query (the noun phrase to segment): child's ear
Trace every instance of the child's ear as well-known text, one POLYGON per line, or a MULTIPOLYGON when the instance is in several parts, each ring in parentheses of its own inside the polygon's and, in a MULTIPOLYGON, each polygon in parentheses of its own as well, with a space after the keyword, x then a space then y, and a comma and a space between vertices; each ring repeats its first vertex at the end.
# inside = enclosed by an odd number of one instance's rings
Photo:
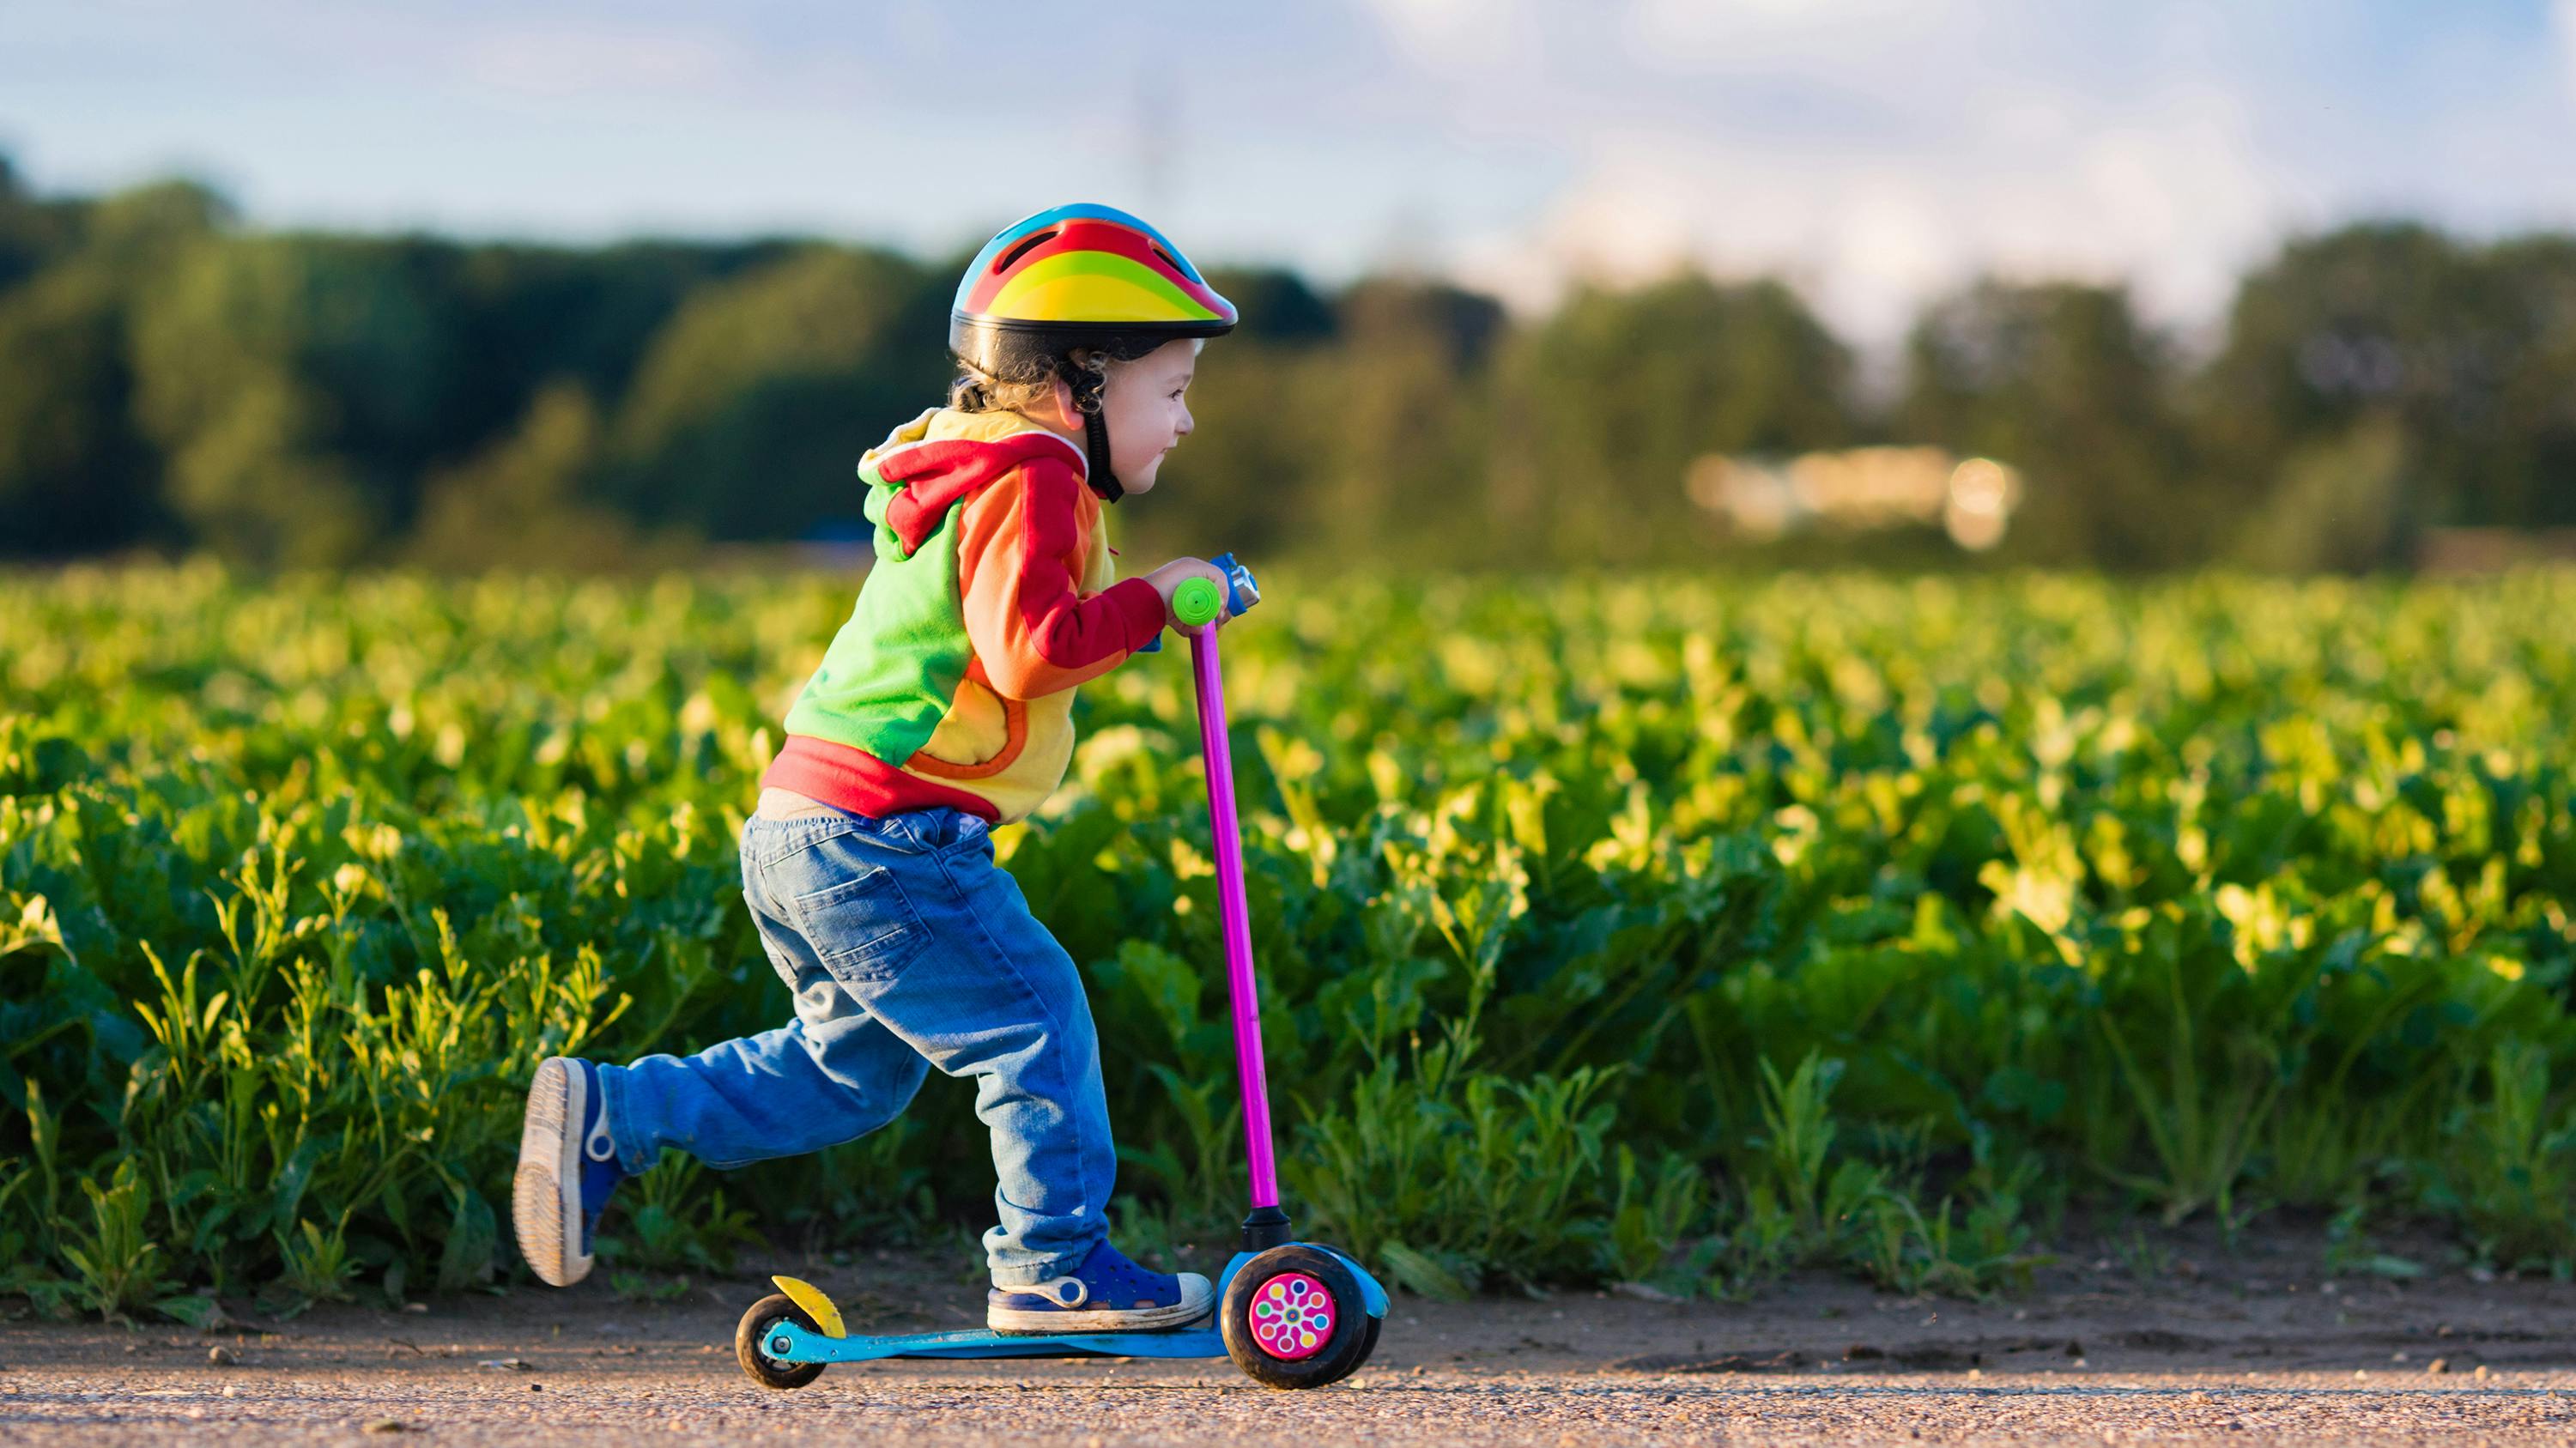
POLYGON ((1065 418, 1079 420, 1080 414, 1076 411, 1072 389, 1068 381, 1060 374, 1053 377, 1052 383, 1056 405, 1060 415, 1065 418))

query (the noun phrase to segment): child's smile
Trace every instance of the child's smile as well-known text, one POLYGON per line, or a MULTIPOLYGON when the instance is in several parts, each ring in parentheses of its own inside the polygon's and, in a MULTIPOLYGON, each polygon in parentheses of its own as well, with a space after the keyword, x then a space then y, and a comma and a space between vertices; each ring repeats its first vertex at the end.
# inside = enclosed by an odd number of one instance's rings
POLYGON ((1110 436, 1112 470, 1129 493, 1144 493, 1153 487, 1161 462, 1195 426, 1184 396, 1194 374, 1199 343, 1191 338, 1167 343, 1141 359, 1113 368, 1103 400, 1110 436))

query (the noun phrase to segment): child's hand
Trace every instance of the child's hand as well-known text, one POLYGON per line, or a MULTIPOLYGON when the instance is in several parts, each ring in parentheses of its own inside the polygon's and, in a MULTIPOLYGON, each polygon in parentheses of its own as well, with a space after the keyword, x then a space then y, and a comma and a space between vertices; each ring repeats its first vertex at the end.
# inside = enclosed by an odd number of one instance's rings
MULTIPOLYGON (((1147 573, 1144 577, 1157 591, 1169 612, 1172 606, 1175 591, 1183 580, 1193 577, 1204 577, 1218 588, 1222 597, 1231 597, 1229 581, 1223 571, 1201 559, 1185 557, 1173 560, 1147 573)), ((1231 613, 1221 611, 1215 623, 1221 628, 1230 620, 1231 613)))

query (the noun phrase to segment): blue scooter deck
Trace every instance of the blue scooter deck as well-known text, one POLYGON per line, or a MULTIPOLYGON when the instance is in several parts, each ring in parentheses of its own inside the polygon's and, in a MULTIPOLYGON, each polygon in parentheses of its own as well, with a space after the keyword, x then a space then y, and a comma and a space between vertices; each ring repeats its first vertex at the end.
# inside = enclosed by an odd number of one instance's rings
POLYGON ((856 1336, 835 1339, 807 1331, 791 1321, 772 1331, 770 1355, 782 1361, 831 1363, 903 1358, 1010 1358, 1099 1357, 1216 1358, 1228 1355, 1220 1333, 1211 1326, 1154 1332, 1094 1333, 1030 1336, 974 1330, 878 1337, 856 1336), (789 1344, 784 1352, 776 1347, 781 1337, 789 1344))
MULTIPOLYGON (((1152 1332, 1092 1333, 1027 1336, 975 1330, 881 1336, 830 1336, 806 1329, 791 1320, 779 1323, 769 1332, 768 1356, 780 1362, 825 1363, 910 1358, 996 1358, 1105 1357, 1211 1358, 1228 1356, 1221 1332, 1214 1324, 1152 1332)), ((1346 1254, 1321 1244, 1300 1244, 1333 1254, 1355 1275, 1362 1289, 1362 1308, 1369 1316, 1384 1319, 1390 1302, 1383 1286, 1346 1254)), ((1239 1252, 1228 1262, 1215 1287, 1219 1302, 1253 1254, 1239 1252)))

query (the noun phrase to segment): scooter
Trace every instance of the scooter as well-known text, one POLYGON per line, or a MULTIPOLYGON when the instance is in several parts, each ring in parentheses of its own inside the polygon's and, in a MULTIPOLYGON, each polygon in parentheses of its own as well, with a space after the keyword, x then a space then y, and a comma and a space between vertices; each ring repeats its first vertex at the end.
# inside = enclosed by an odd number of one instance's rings
POLYGON ((1283 1389, 1320 1387, 1344 1379, 1368 1360, 1388 1309, 1388 1292, 1357 1261, 1333 1247, 1291 1240, 1290 1221, 1279 1200, 1216 629, 1220 615, 1239 615, 1260 600, 1253 574, 1228 554, 1211 560, 1229 579, 1223 592, 1205 578, 1187 579, 1175 589, 1171 613, 1191 640, 1200 729, 1213 831, 1248 1165, 1250 1209, 1241 1227, 1241 1246, 1218 1280, 1215 1324, 1147 1332, 1026 1335, 968 1331, 852 1337, 831 1299, 807 1282, 782 1275, 771 1279, 780 1290, 749 1307, 736 1330, 737 1357, 746 1374, 765 1387, 790 1390, 811 1383, 832 1363, 898 1358, 1138 1357, 1203 1358, 1226 1356, 1257 1382, 1283 1389))

